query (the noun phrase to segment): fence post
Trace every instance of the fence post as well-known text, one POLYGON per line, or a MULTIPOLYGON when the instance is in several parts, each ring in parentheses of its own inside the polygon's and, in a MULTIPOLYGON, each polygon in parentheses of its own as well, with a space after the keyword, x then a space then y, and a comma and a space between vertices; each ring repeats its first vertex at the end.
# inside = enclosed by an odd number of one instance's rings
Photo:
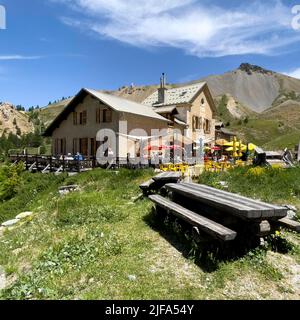
POLYGON ((36 160, 35 158, 36 162, 35 160, 36 164, 37 171, 39 171, 38 157, 38 155, 36 155, 36 160))
POLYGON ((26 168, 26 172, 28 169, 28 152, 26 148, 25 151, 25 156, 26 168))
POLYGON ((65 155, 63 155, 63 172, 65 172, 65 155))
POLYGON ((50 174, 52 171, 52 155, 50 155, 50 174))

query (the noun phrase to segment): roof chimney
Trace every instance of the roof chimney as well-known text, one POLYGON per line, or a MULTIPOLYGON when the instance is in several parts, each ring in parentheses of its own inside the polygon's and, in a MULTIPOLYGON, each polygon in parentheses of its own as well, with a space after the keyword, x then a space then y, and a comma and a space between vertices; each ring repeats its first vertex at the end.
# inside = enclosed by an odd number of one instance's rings
POLYGON ((158 90, 158 103, 161 104, 165 104, 167 91, 166 84, 166 78, 165 73, 162 73, 162 77, 160 79, 160 88, 158 90))

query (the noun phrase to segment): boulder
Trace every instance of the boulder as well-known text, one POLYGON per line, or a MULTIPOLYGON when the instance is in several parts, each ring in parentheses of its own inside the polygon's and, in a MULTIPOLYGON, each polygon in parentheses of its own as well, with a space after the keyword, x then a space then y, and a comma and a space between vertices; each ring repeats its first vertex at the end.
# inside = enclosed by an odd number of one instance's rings
POLYGON ((292 211, 293 210, 288 210, 287 214, 287 218, 291 220, 294 220, 296 216, 296 212, 292 211))
POLYGON ((33 212, 31 212, 27 211, 29 212, 24 212, 19 214, 19 215, 16 216, 16 219, 24 219, 33 215, 33 212))
POLYGON ((136 281, 137 277, 134 275, 129 275, 128 277, 129 281, 136 281))
POLYGON ((21 220, 18 219, 14 219, 7 221, 3 223, 2 224, 3 227, 7 227, 12 226, 16 224, 21 220))
POLYGON ((6 285, 6 275, 4 270, 3 267, 0 266, 0 290, 5 289, 6 285))
POLYGON ((297 211, 297 208, 295 206, 291 205, 285 205, 283 206, 292 211, 297 211))

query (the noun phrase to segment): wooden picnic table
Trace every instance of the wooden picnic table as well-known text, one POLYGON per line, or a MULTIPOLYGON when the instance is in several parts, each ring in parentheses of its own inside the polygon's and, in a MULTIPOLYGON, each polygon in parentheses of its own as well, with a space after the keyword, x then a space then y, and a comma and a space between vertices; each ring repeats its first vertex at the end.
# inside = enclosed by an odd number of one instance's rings
POLYGON ((182 173, 180 172, 163 172, 152 178, 154 181, 159 182, 163 181, 166 182, 176 182, 182 177, 182 173))
POLYGON ((166 187, 169 191, 180 195, 208 206, 238 217, 246 219, 252 219, 263 220, 269 218, 279 219, 285 217, 287 214, 288 209, 274 205, 269 204, 231 193, 206 186, 193 183, 183 183, 179 184, 167 184, 166 187))

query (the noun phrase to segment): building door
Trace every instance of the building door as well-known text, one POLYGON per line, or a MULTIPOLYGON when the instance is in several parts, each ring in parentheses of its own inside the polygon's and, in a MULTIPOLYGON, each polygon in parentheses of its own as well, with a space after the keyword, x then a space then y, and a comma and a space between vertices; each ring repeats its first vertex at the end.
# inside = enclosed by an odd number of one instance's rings
POLYGON ((88 154, 88 138, 81 138, 83 139, 79 139, 80 147, 80 153, 85 156, 89 155, 88 154))

